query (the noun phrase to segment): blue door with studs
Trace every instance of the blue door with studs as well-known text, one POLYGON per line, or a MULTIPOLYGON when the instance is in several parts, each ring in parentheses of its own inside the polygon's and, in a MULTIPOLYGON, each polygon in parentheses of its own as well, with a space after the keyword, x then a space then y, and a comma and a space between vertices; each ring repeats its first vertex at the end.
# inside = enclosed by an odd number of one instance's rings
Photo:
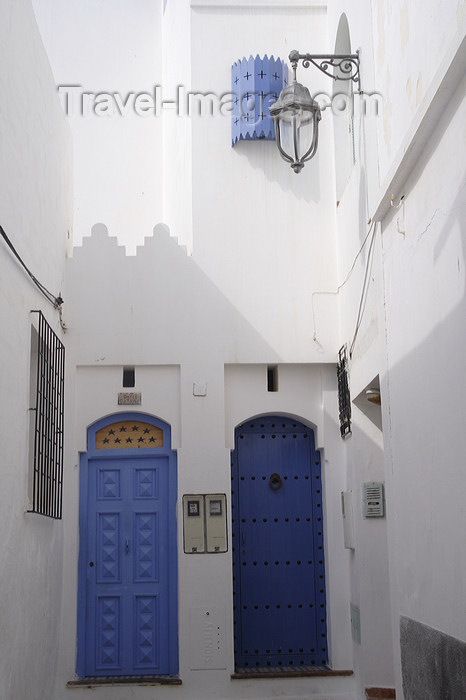
POLYGON ((88 432, 88 451, 81 461, 80 544, 78 619, 78 676, 131 676, 176 674, 178 669, 177 648, 176 505, 176 458, 170 447, 170 428, 165 423, 141 414, 120 414, 96 423, 88 432))
POLYGON ((298 421, 278 416, 265 416, 246 422, 237 428, 232 463, 233 575, 235 643, 235 664, 237 669, 326 666, 328 662, 326 626, 326 612, 322 485, 320 454, 315 448, 313 431, 298 421))

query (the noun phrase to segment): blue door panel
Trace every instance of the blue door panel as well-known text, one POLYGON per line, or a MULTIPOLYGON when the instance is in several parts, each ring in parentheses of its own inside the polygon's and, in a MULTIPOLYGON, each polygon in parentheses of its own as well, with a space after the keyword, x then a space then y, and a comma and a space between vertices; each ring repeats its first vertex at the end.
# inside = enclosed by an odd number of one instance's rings
POLYGON ((114 450, 110 453, 87 456, 81 482, 81 524, 80 584, 78 634, 78 674, 84 676, 144 675, 177 673, 176 564, 176 476, 173 472, 173 453, 159 455, 154 451, 114 450))
POLYGON ((237 667, 326 664, 328 660, 326 637, 325 595, 320 458, 315 450, 312 430, 294 420, 273 416, 253 420, 238 428, 232 463, 232 500, 233 510, 235 629, 235 658, 237 667))
POLYGON ((160 598, 167 608, 168 590, 168 566, 166 541, 168 537, 168 458, 151 456, 141 459, 121 457, 112 460, 110 469, 107 460, 89 459, 88 521, 96 526, 88 528, 88 561, 93 562, 87 579, 86 644, 88 650, 95 649, 95 665, 92 651, 88 656, 86 675, 113 675, 117 672, 130 675, 143 668, 144 673, 161 673, 160 668, 166 665, 167 645, 165 638, 167 628, 160 619, 160 598))

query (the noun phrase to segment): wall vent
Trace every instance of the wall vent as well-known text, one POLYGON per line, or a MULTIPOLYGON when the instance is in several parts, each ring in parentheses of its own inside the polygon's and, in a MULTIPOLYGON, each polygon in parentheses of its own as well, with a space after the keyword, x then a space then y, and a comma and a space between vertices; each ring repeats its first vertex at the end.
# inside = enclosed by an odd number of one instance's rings
POLYGON ((363 484, 363 512, 364 518, 379 517, 384 517, 384 490, 383 483, 375 482, 367 482, 363 484))

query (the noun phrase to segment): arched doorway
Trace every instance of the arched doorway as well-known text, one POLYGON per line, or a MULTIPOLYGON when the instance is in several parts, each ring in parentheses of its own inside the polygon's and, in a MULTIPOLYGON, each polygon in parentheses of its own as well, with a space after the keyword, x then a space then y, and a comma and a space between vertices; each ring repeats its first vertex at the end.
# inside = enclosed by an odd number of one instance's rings
POLYGON ((235 430, 235 451, 232 455, 232 507, 235 668, 320 666, 327 664, 326 611, 322 492, 320 454, 315 448, 313 430, 298 421, 280 416, 264 416, 245 422, 235 430))
POLYGON ((78 651, 77 672, 80 677, 176 674, 178 670, 177 603, 176 503, 177 481, 176 455, 171 449, 170 425, 148 415, 133 413, 121 413, 102 419, 88 429, 88 451, 80 457, 80 541, 78 607, 78 651))

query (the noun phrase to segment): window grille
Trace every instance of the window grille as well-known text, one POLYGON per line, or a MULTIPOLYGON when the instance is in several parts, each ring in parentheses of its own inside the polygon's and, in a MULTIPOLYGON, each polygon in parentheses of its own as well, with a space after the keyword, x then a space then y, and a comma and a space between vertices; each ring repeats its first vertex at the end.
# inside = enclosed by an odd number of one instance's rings
POLYGON ((345 437, 351 433, 351 405, 348 378, 347 348, 345 343, 339 351, 339 358, 337 368, 338 389, 340 429, 341 437, 345 437))
POLYGON ((58 519, 62 517, 63 440, 64 436, 64 382, 65 350, 64 346, 48 324, 41 311, 32 311, 39 315, 35 352, 37 356, 35 389, 31 387, 35 397, 35 406, 30 410, 35 411, 33 435, 33 457, 32 512, 58 519))

